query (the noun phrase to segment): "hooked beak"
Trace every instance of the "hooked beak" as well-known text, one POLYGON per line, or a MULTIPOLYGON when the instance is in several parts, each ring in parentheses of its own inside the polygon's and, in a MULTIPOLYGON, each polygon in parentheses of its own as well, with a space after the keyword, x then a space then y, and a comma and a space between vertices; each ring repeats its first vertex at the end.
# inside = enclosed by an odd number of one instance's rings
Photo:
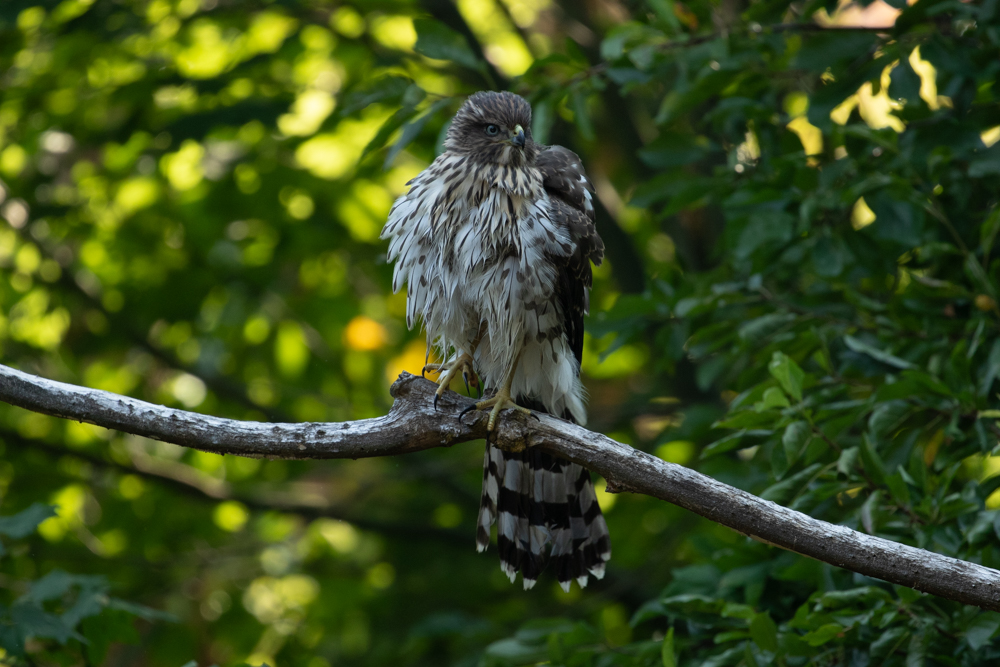
POLYGON ((526 140, 525 134, 523 129, 521 125, 517 125, 514 129, 511 136, 510 142, 515 146, 520 148, 524 148, 526 140))

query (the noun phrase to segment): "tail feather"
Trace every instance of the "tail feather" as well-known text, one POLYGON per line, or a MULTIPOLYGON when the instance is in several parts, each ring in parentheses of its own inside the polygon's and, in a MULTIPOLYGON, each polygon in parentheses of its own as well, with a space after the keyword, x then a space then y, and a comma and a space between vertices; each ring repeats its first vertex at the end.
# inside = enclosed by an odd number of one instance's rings
POLYGON ((477 549, 482 552, 488 547, 490 526, 497 523, 497 543, 503 570, 513 583, 518 571, 522 572, 525 589, 531 588, 550 559, 558 581, 566 591, 575 579, 581 587, 587 584, 589 574, 602 579, 611 552, 608 528, 598 504, 589 472, 579 465, 533 449, 515 453, 503 451, 487 443, 484 464, 483 492, 477 529, 477 549))
POLYGON ((477 524, 477 552, 484 552, 488 547, 490 539, 490 529, 497 519, 500 482, 505 474, 505 462, 501 450, 487 446, 484 461, 484 471, 483 488, 480 509, 477 524))

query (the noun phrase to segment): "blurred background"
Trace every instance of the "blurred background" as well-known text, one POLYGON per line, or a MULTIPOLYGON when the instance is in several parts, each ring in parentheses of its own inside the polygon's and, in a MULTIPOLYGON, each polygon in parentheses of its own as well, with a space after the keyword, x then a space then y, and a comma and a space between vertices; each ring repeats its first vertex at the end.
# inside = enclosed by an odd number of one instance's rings
MULTIPOLYGON (((595 187, 607 261, 596 270, 583 366, 591 429, 823 518, 954 555, 993 562, 994 427, 986 419, 1000 362, 993 267, 997 193, 996 2, 850 5, 736 0, 373 0, 4 0, 0 19, 0 361, 39 375, 207 414, 260 421, 341 421, 385 414, 393 379, 424 364, 425 338, 404 324, 405 294, 392 294, 380 231, 392 203, 439 152, 448 121, 467 95, 481 89, 513 89, 533 102, 535 141, 565 145, 580 154, 595 187)), ((938 648, 957 665, 988 661, 1000 618, 908 598, 909 593, 774 550, 657 500, 597 490, 612 534, 613 556, 606 579, 564 594, 550 576, 527 594, 501 574, 495 552, 475 554, 474 528, 481 483, 482 443, 394 458, 347 461, 269 461, 217 456, 7 407, 0 408, 0 515, 49 504, 10 529, 0 567, 2 664, 218 665, 662 665, 768 664, 895 665, 938 648), (850 611, 885 607, 879 618, 829 617, 818 594, 860 587, 850 611)))

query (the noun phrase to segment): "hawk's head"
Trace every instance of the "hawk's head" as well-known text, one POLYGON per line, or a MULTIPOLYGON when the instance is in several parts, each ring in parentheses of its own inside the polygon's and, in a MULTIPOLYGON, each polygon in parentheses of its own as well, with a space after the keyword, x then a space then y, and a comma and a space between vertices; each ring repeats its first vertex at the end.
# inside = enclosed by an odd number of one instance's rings
POLYGON ((520 166, 533 164, 539 148, 531 139, 531 107, 521 96, 508 92, 479 92, 469 97, 455 116, 446 136, 445 148, 449 151, 470 157, 477 162, 520 166))

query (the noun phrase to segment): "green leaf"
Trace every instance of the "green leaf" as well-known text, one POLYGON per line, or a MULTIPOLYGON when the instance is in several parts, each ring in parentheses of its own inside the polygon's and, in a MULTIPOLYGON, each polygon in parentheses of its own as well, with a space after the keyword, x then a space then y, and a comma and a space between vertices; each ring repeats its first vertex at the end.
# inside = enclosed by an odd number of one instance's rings
MULTIPOLYGON (((16 539, 20 539, 32 534, 40 523, 50 517, 55 515, 55 508, 49 505, 40 503, 33 503, 30 507, 15 515, 0 517, 0 534, 16 539)), ((0 543, 0 556, 5 552, 0 543)))
POLYGON ((707 140, 700 140, 689 133, 671 132, 666 132, 638 152, 638 157, 647 165, 655 169, 665 169, 673 167, 686 165, 699 160, 707 156, 710 145, 707 140))
POLYGON ((843 339, 848 348, 855 352, 868 355, 875 360, 900 369, 914 369, 917 367, 910 362, 883 351, 877 348, 849 335, 845 335, 843 339))
POLYGON ((534 105, 532 117, 532 129, 531 127, 533 141, 540 144, 548 144, 549 136, 554 120, 554 116, 553 109, 555 101, 552 97, 546 97, 534 105))
POLYGON ((992 611, 985 611, 978 614, 967 626, 965 632, 965 641, 971 646, 973 650, 978 650, 988 644, 1000 628, 1000 613, 992 611))
POLYGON ((28 593, 22 596, 21 600, 35 602, 43 602, 61 597, 77 584, 80 577, 73 575, 61 570, 53 570, 33 583, 28 593))
POLYGON ((866 499, 862 506, 860 513, 860 519, 863 527, 868 534, 874 534, 876 531, 875 518, 874 513, 882 496, 882 491, 876 490, 866 499))
POLYGON ((725 606, 725 602, 721 600, 706 595, 692 594, 683 594, 664 598, 660 601, 666 608, 685 615, 702 614, 718 614, 725 606))
POLYGON ((492 658, 500 659, 508 663, 519 665, 524 664, 533 664, 544 659, 548 651, 547 644, 535 645, 528 645, 514 638, 505 638, 489 644, 485 650, 485 655, 492 658))
POLYGON ((885 483, 886 471, 884 464, 867 433, 862 436, 862 442, 860 448, 860 455, 864 469, 875 484, 881 485, 885 483))
POLYGON ((675 12, 672 0, 649 0, 648 5, 654 12, 659 20, 667 25, 673 33, 681 32, 682 28, 675 12))
POLYGON ((750 605, 730 602, 725 605, 721 613, 721 616, 727 618, 739 618, 749 620, 755 616, 754 608, 750 605))
POLYGON ((926 654, 928 637, 925 631, 921 630, 912 634, 907 650, 905 667, 924 667, 926 664, 926 654))
POLYGON ((587 96, 585 92, 581 87, 577 87, 573 92, 571 97, 574 116, 574 122, 582 137, 588 141, 593 141, 596 137, 595 131, 587 107, 587 96))
POLYGON ((979 159, 974 160, 970 163, 968 173, 970 177, 975 178, 992 175, 996 175, 1000 174, 1000 150, 996 150, 996 145, 992 148, 983 152, 979 159))
POLYGON ((879 436, 885 436, 890 434, 890 431, 897 427, 910 410, 910 406, 904 401, 889 401, 876 406, 871 415, 868 422, 868 426, 872 433, 879 436))
POLYGON ((829 623, 823 625, 816 629, 805 634, 802 638, 809 646, 816 647, 823 645, 841 636, 844 632, 844 627, 836 623, 829 623))
POLYGON ((472 69, 480 69, 481 61, 473 52, 464 36, 438 21, 431 19, 415 19, 413 23, 417 34, 417 39, 414 49, 419 53, 429 58, 441 60, 448 60, 472 69))
POLYGON ((760 495, 761 498, 783 505, 787 503, 795 494, 799 489, 805 483, 822 468, 822 464, 816 463, 808 467, 794 475, 765 489, 760 495))
POLYGON ((880 240, 889 242, 899 249, 909 249, 919 246, 923 239, 923 229, 925 218, 924 209, 906 200, 907 194, 902 198, 890 188, 885 188, 865 197, 866 201, 877 217, 878 224, 866 227, 864 231, 880 240))
POLYGON ((667 615, 667 611, 658 599, 652 599, 642 604, 635 612, 630 620, 630 625, 634 627, 648 620, 661 617, 667 615))
POLYGON ((778 651, 778 638, 777 627, 775 623, 771 618, 768 612, 763 612, 755 615, 750 623, 750 634, 752 639, 757 646, 763 650, 773 652, 778 651))
POLYGON ((118 609, 148 621, 165 621, 174 623, 178 622, 178 618, 174 615, 170 613, 158 610, 142 605, 111 597, 108 600, 108 607, 112 609, 118 609))
POLYGON ((451 102, 451 98, 444 98, 437 101, 422 114, 404 125, 399 137, 387 153, 382 169, 388 169, 392 164, 399 152, 411 143, 420 133, 429 120, 435 116, 441 109, 445 107, 451 102))
POLYGON ((737 665, 740 657, 744 654, 745 650, 742 645, 727 650, 721 653, 713 655, 700 663, 699 667, 727 667, 737 665))
POLYGON ((897 596, 906 604, 911 604, 926 595, 922 593, 906 586, 897 585, 893 585, 893 589, 897 596))
POLYGON ((663 667, 677 667, 677 663, 674 644, 674 628, 670 627, 665 636, 662 643, 661 654, 663 667))
POLYGON ((987 395, 992 387, 997 377, 1000 376, 1000 337, 994 341, 985 363, 980 366, 978 370, 979 379, 978 390, 978 395, 983 396, 987 395))
POLYGON ((553 634, 562 634, 571 632, 576 628, 576 623, 570 619, 562 618, 544 618, 532 620, 522 625, 515 634, 516 639, 526 643, 535 644, 543 641, 549 636, 553 634))
POLYGON ((871 644, 870 652, 873 657, 878 657, 889 656, 900 645, 909 633, 908 629, 903 627, 890 628, 871 644))
POLYGON ((892 602, 892 596, 885 590, 872 586, 867 586, 845 590, 830 591, 822 594, 817 602, 825 609, 841 609, 847 607, 852 607, 860 609, 871 607, 875 602, 892 602))
MULTIPOLYGON (((897 473, 895 474, 886 476, 885 481, 889 489, 891 496, 899 503, 905 507, 910 506, 911 499, 908 487, 901 474, 897 473)), ((898 470, 902 471, 901 466, 898 470)))
POLYGON ((392 134, 402 126, 406 121, 414 116, 416 112, 412 106, 404 105, 385 121, 371 140, 365 147, 362 153, 362 160, 373 152, 382 149, 392 134))
POLYGON ((787 408, 791 405, 785 393, 776 387, 769 387, 764 393, 761 401, 754 404, 754 411, 761 412, 772 409, 776 409, 787 408))
POLYGON ((739 238, 739 242, 734 251, 736 258, 742 260, 749 260, 758 249, 768 249, 778 245, 782 245, 790 241, 794 235, 796 221, 794 217, 784 212, 767 211, 765 212, 753 212, 747 218, 747 222, 739 238))
POLYGON ((713 456, 737 449, 742 448, 741 443, 743 436, 747 433, 747 429, 742 429, 737 431, 711 443, 702 450, 700 457, 703 460, 713 456))
POLYGON ((782 443, 788 464, 793 465, 798 458, 806 444, 811 437, 811 429, 808 422, 800 420, 791 423, 787 426, 782 437, 782 443))
POLYGON ((890 96, 894 99, 901 99, 906 100, 906 104, 918 104, 922 103, 919 93, 920 91, 921 81, 919 77, 913 69, 907 59, 900 59, 897 66, 891 71, 891 81, 889 89, 890 96))
POLYGON ((859 451, 858 447, 852 447, 842 450, 838 458, 837 465, 838 476, 845 478, 849 478, 855 473, 854 468, 858 459, 859 451))
POLYGON ((802 401, 803 382, 805 378, 805 374, 795 361, 781 352, 775 351, 768 366, 769 372, 779 383, 786 393, 797 401, 802 401))
POLYGON ((45 611, 41 606, 33 603, 19 603, 12 605, 10 612, 10 618, 17 633, 24 638, 48 638, 53 639, 63 645, 70 639, 84 640, 82 636, 58 617, 45 611))
POLYGON ((768 425, 774 423, 774 415, 762 411, 765 408, 757 409, 761 402, 754 403, 754 409, 744 410, 740 410, 728 417, 713 424, 713 428, 751 428, 768 425))
POLYGON ((363 89, 355 91, 345 96, 343 105, 338 106, 338 113, 342 116, 351 115, 375 103, 402 97, 407 90, 412 84, 412 80, 399 76, 382 76, 363 89))
POLYGON ((845 61, 856 58, 857 54, 866 52, 877 42, 874 35, 864 32, 848 32, 844 34, 821 34, 809 37, 804 43, 795 58, 795 66, 816 72, 824 72, 829 68, 845 61))

